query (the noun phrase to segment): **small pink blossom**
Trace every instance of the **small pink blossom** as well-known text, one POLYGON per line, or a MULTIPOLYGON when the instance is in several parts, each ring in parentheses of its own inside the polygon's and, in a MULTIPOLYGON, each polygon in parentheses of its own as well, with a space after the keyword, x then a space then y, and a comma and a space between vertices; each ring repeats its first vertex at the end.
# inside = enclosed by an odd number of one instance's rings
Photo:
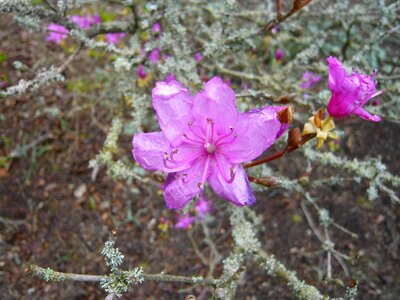
POLYGON ((211 212, 212 207, 211 203, 207 201, 203 198, 200 198, 195 207, 196 212, 200 219, 204 219, 207 214, 211 212))
POLYGON ((369 100, 383 93, 383 91, 375 92, 377 82, 373 80, 377 73, 375 71, 372 76, 359 74, 354 71, 349 75, 347 75, 346 71, 339 60, 335 57, 329 57, 327 60, 329 64, 329 70, 328 85, 332 93, 327 109, 330 115, 336 118, 344 117, 351 114, 355 114, 366 120, 377 122, 381 120, 380 116, 370 114, 361 107, 369 101, 369 100))
POLYGON ((303 81, 300 85, 301 88, 305 89, 309 89, 313 87, 314 85, 318 84, 321 80, 321 76, 315 74, 309 71, 305 71, 303 75, 303 81))
POLYGON ((0 87, 1 89, 5 89, 7 86, 7 82, 5 81, 1 81, 0 79, 0 87))
POLYGON ((144 79, 147 77, 147 74, 144 68, 144 65, 140 64, 138 67, 137 73, 139 78, 144 79))
POLYGON ((166 78, 166 82, 175 81, 176 79, 174 74, 170 73, 168 74, 167 74, 166 78))
POLYGON ((372 101, 372 105, 375 106, 379 106, 380 104, 380 99, 375 99, 372 101))
POLYGON ((121 32, 122 33, 110 33, 106 34, 106 39, 108 43, 113 44, 118 44, 122 38, 123 38, 127 35, 126 34, 121 32))
POLYGON ((279 122, 277 113, 286 107, 276 107, 268 106, 243 113, 239 113, 236 108, 234 91, 218 77, 214 77, 206 83, 202 91, 193 96, 189 92, 182 84, 174 80, 166 82, 158 82, 152 92, 153 104, 162 131, 136 134, 133 138, 133 148, 132 152, 135 159, 142 167, 148 170, 159 170, 168 174, 163 190, 163 194, 168 208, 173 209, 181 209, 193 198, 197 195, 201 197, 207 181, 216 194, 230 201, 238 206, 250 205, 256 202, 246 173, 241 163, 255 159, 274 143, 277 138, 285 131, 289 124, 279 122))
POLYGON ((75 23, 80 29, 87 29, 91 27, 93 25, 101 23, 100 17, 97 15, 93 16, 87 15, 82 16, 76 15, 72 15, 70 18, 71 22, 75 23))
POLYGON ((160 52, 159 48, 156 48, 152 50, 148 57, 148 59, 152 62, 157 62, 160 58, 160 52))
POLYGON ((151 32, 155 34, 158 33, 162 32, 161 31, 161 26, 159 22, 156 22, 153 26, 151 32))
POLYGON ((283 50, 284 49, 280 48, 276 51, 275 56, 276 60, 281 61, 283 58, 283 50))
POLYGON ((186 215, 182 215, 184 216, 178 215, 177 218, 177 222, 174 226, 175 229, 187 229, 191 227, 193 222, 197 219, 196 218, 191 216, 188 214, 186 215))
POLYGON ((194 59, 198 62, 200 62, 203 58, 202 54, 199 52, 198 52, 194 54, 194 59))
POLYGON ((66 39, 68 37, 68 33, 69 33, 68 29, 61 25, 52 23, 48 25, 47 30, 49 31, 48 35, 46 39, 47 41, 56 43, 56 44, 60 45, 62 40, 66 39))

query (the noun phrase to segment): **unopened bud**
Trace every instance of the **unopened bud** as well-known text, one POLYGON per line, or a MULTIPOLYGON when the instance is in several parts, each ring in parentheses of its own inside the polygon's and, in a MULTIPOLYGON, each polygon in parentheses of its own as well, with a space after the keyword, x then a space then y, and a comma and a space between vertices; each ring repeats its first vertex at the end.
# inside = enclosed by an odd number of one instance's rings
POLYGON ((282 123, 291 123, 293 119, 293 109, 291 106, 287 106, 287 107, 278 112, 277 115, 278 120, 282 123))
POLYGON ((299 127, 297 127, 290 130, 288 135, 287 146, 290 147, 298 147, 301 139, 301 133, 299 127))

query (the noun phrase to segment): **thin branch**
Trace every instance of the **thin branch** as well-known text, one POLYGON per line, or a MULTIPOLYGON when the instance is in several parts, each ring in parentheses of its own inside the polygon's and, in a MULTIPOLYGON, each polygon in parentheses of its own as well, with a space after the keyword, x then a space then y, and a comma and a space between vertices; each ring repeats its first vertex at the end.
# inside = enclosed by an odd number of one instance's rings
MULTIPOLYGON (((29 274, 35 276, 43 278, 50 270, 52 278, 58 279, 60 281, 66 280, 73 281, 84 281, 99 282, 105 276, 101 275, 89 275, 85 274, 69 273, 54 271, 50 269, 46 269, 39 266, 33 265, 28 265, 24 267, 24 271, 29 274)), ((203 279, 199 276, 195 281, 192 277, 173 275, 161 273, 157 274, 143 274, 144 281, 145 280, 161 282, 174 282, 189 283, 197 285, 201 285, 216 286, 218 280, 212 279, 203 279)))
POLYGON ((262 164, 279 158, 283 156, 296 150, 309 141, 315 137, 315 135, 310 135, 303 137, 300 142, 296 145, 290 146, 283 150, 277 152, 261 159, 248 163, 244 164, 243 166, 244 168, 248 168, 262 164))
POLYGON ((283 22, 287 19, 293 15, 297 13, 312 1, 313 0, 294 0, 292 9, 286 14, 284 15, 283 16, 281 12, 282 8, 279 4, 280 1, 278 1, 278 12, 276 18, 270 21, 265 25, 264 30, 268 32, 270 31, 279 24, 283 22))

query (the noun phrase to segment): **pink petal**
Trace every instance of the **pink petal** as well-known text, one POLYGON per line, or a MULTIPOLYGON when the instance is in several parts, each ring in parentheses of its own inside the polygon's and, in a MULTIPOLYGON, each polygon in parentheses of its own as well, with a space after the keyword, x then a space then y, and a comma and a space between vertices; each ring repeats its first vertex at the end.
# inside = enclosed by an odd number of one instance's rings
POLYGON ((236 169, 236 173, 234 181, 228 185, 224 179, 219 172, 216 171, 212 172, 208 180, 209 184, 216 194, 228 200, 234 204, 238 206, 250 205, 255 204, 256 200, 252 191, 246 174, 242 166, 238 166, 236 169))
POLYGON ((368 112, 362 108, 360 107, 355 110, 354 111, 353 113, 357 115, 363 119, 374 122, 378 122, 381 121, 381 117, 380 117, 376 115, 372 115, 368 112))
POLYGON ((224 145, 221 149, 221 152, 234 164, 242 163, 254 159, 263 153, 267 148, 271 146, 287 127, 287 124, 281 124, 277 117, 277 112, 283 107, 267 107, 240 114, 234 130, 237 134, 236 138, 232 143, 224 145))
POLYGON ((200 190, 198 184, 201 182, 202 172, 204 168, 204 163, 205 163, 203 159, 198 159, 194 165, 190 168, 184 171, 176 173, 169 174, 166 181, 164 186, 164 190, 163 194, 166 201, 167 207, 170 209, 180 209, 184 207, 188 202, 198 194, 200 190))
POLYGON ((337 58, 332 56, 328 58, 327 59, 327 60, 329 64, 329 70, 328 85, 330 89, 334 89, 336 85, 346 78, 347 74, 345 69, 337 58))
POLYGON ((188 122, 192 121, 190 114, 190 110, 193 102, 192 97, 184 86, 180 83, 174 80, 171 80, 167 82, 157 82, 155 87, 152 92, 153 106, 157 115, 159 124, 167 139, 171 142, 176 139, 180 140, 184 131, 188 128, 188 122))
POLYGON ((195 122, 199 122, 202 128, 206 128, 207 119, 212 119, 214 123, 216 130, 220 132, 229 132, 229 126, 233 126, 236 122, 238 113, 236 108, 234 91, 230 88, 228 84, 224 83, 220 77, 214 77, 205 84, 204 90, 196 95, 193 104, 192 112, 195 122))
POLYGON ((165 168, 163 161, 164 156, 164 152, 169 152, 169 143, 165 136, 163 132, 152 132, 150 133, 143 133, 135 134, 132 141, 133 147, 132 153, 134 158, 144 169, 149 170, 159 170, 163 171, 168 172, 169 170, 165 168))

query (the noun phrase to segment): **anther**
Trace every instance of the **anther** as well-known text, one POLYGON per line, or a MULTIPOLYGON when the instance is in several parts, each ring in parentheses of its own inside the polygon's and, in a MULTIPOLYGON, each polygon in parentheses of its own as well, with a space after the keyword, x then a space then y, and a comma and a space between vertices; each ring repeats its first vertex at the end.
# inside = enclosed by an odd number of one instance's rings
POLYGON ((166 152, 164 152, 164 158, 165 160, 169 160, 169 154, 166 152))
POLYGON ((188 121, 188 126, 190 126, 194 123, 191 121, 189 123, 188 121))

